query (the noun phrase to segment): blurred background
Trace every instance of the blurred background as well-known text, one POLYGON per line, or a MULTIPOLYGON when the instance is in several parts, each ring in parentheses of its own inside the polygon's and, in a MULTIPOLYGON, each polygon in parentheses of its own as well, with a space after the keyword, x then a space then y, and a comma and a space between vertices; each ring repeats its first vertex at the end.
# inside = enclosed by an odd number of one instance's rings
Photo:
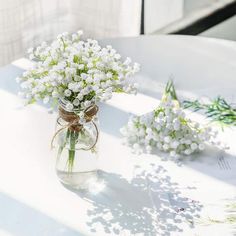
POLYGON ((24 56, 29 47, 33 47, 43 41, 50 41, 60 33, 65 31, 70 32, 76 31, 81 28, 84 32, 86 37, 91 37, 99 39, 103 38, 120 37, 127 37, 151 34, 155 35, 162 34, 172 34, 199 35, 205 37, 224 38, 222 39, 236 40, 236 0, 98 0, 6 0, 0 0, 0 66, 8 64, 14 60, 24 56))

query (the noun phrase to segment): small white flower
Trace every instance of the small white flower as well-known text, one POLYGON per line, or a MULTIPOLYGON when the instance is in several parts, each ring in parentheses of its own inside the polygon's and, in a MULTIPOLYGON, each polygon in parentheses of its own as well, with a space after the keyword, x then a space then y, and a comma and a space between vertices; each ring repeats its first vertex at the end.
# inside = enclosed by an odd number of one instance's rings
POLYGON ((44 92, 46 88, 43 84, 40 84, 38 87, 38 91, 40 92, 44 92))
POLYGON ((119 54, 115 54, 114 57, 115 59, 119 60, 121 57, 121 55, 119 54))
POLYGON ((127 57, 124 63, 125 65, 129 65, 131 62, 131 58, 127 57))
POLYGON ((68 84, 68 88, 71 90, 73 90, 76 84, 72 82, 68 84))
POLYGON ((87 80, 85 79, 89 76, 87 74, 83 73, 80 75, 83 80, 87 80))
POLYGON ((72 103, 68 102, 66 105, 66 110, 71 111, 72 111, 74 107, 72 103))
POLYGON ((93 88, 93 91, 95 91, 96 94, 97 92, 99 89, 100 88, 96 85, 95 85, 91 88, 93 88))
POLYGON ((71 90, 67 89, 64 91, 65 96, 67 97, 71 96, 72 93, 71 90))
POLYGON ((192 151, 191 149, 187 149, 183 152, 187 155, 189 155, 193 152, 192 151))
POLYGON ((33 52, 33 48, 32 47, 28 49, 27 52, 29 54, 31 54, 33 52))
POLYGON ((75 100, 74 98, 73 104, 74 106, 78 106, 80 104, 80 100, 76 98, 75 100))
POLYGON ((140 69, 140 64, 136 63, 134 63, 134 68, 133 66, 134 73, 138 72, 140 69))
POLYGON ((170 143, 171 139, 169 136, 166 136, 164 139, 165 143, 170 143))
POLYGON ((93 78, 90 76, 86 78, 86 82, 88 83, 92 83, 93 82, 93 78))
POLYGON ((191 146, 191 148, 194 152, 198 147, 198 145, 196 143, 192 143, 191 146))
POLYGON ((80 36, 84 35, 83 34, 83 32, 84 31, 81 30, 77 31, 77 34, 80 36))
POLYGON ((185 140, 185 144, 191 145, 190 144, 192 143, 191 140, 187 139, 185 140))
POLYGON ((152 129, 148 127, 146 130, 147 135, 148 134, 152 134, 152 129))
POLYGON ((171 147, 175 149, 179 146, 180 143, 176 140, 171 143, 171 147))
POLYGON ((29 57, 30 60, 33 60, 35 58, 34 54, 30 54, 29 57))
POLYGON ((165 143, 163 146, 163 148, 166 152, 169 148, 169 145, 165 143))
POLYGON ((75 94, 76 93, 80 91, 81 87, 77 84, 75 84, 72 90, 75 94))
POLYGON ((159 132, 161 130, 162 126, 161 125, 157 123, 155 126, 155 127, 159 132))
POLYGON ((112 74, 111 72, 108 72, 106 75, 107 78, 110 79, 111 79, 113 75, 112 74))
POLYGON ((90 61, 87 65, 88 68, 92 68, 93 67, 93 63, 91 62, 90 61))
POLYGON ((86 101, 85 100, 84 105, 86 108, 90 106, 91 105, 91 101, 86 101))
POLYGON ((82 100, 83 98, 83 94, 78 94, 77 96, 78 100, 82 100))
POLYGON ((176 157, 177 155, 178 154, 174 151, 171 151, 170 154, 171 157, 176 157))

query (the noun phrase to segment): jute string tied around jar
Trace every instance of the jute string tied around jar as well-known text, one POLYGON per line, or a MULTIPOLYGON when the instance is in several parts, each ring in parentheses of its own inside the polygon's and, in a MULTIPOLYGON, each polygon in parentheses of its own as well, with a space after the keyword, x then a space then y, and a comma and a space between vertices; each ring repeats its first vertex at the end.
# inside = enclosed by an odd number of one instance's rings
MULTIPOLYGON (((61 107, 59 107, 59 115, 58 119, 62 118, 65 121, 69 123, 67 124, 58 130, 56 132, 53 136, 51 143, 51 148, 54 148, 53 144, 56 137, 60 132, 67 128, 71 130, 72 131, 79 132, 82 130, 83 126, 79 121, 80 119, 80 117, 73 112, 69 112, 65 110, 61 107)), ((81 150, 90 150, 94 148, 97 143, 98 139, 99 133, 97 126, 93 120, 94 117, 97 113, 99 109, 97 105, 93 104, 85 109, 84 114, 84 118, 86 122, 92 122, 93 126, 94 125, 96 132, 96 137, 94 142, 90 147, 86 148, 81 148, 81 150)))

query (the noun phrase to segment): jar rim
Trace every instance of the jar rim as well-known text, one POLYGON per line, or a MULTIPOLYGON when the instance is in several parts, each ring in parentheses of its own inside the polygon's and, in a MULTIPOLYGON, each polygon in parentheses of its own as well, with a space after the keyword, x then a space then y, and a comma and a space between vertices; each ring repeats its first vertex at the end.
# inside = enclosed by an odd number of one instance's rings
MULTIPOLYGON (((59 98, 58 101, 59 107, 60 105, 63 109, 64 110, 68 112, 73 112, 77 114, 78 113, 85 110, 87 108, 82 109, 76 108, 71 109, 73 110, 68 110, 66 106, 68 103, 72 103, 64 98, 59 98)), ((93 103, 93 105, 96 105, 96 103, 93 103)))

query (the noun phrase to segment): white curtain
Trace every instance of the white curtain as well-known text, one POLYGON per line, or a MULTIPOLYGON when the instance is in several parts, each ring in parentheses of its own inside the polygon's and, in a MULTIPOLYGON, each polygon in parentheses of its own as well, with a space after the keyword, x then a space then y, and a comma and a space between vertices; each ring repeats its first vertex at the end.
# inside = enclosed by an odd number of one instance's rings
POLYGON ((138 35, 140 30, 141 0, 0 0, 0 65, 8 64, 13 60, 23 56, 28 48, 36 45, 43 41, 51 40, 58 34, 65 31, 72 32, 82 28, 86 36, 97 38, 122 37, 125 36, 134 36, 138 35))

